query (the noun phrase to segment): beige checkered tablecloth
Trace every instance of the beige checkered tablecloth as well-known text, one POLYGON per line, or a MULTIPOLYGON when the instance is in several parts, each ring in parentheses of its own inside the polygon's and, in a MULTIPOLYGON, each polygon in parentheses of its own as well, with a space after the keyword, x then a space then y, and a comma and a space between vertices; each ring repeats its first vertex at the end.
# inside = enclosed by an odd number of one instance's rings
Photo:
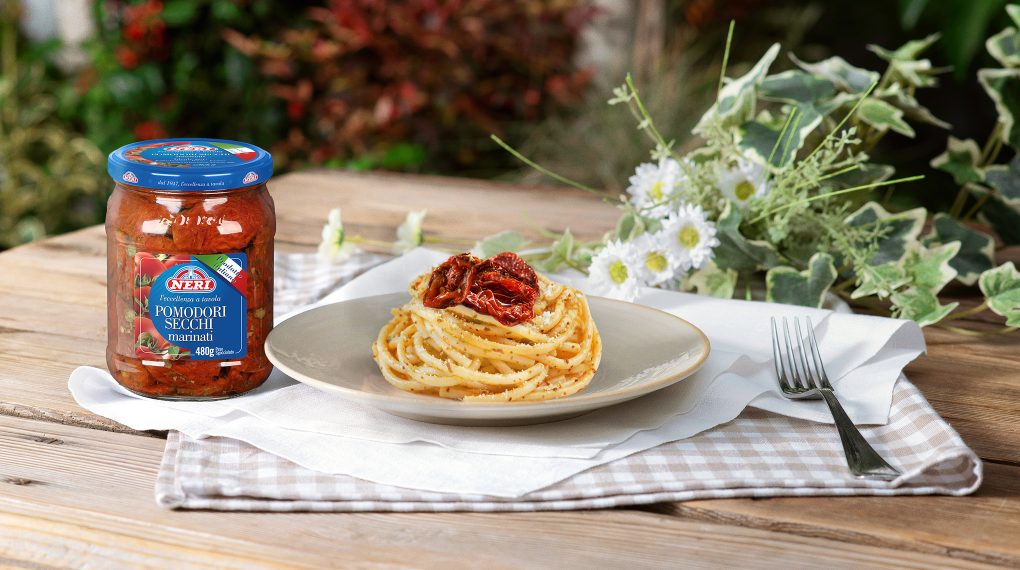
MULTIPOLYGON (((223 438, 194 439, 171 431, 156 484, 156 501, 167 508, 232 510, 303 511, 527 511, 601 508, 703 498, 834 495, 908 495, 931 494, 966 495, 977 489, 982 479, 982 462, 904 377, 895 386, 889 424, 862 428, 862 433, 882 455, 905 473, 894 482, 859 480, 849 475, 836 428, 750 409, 733 421, 693 437, 652 448, 578 474, 546 488, 515 498, 428 492, 378 484, 348 476, 318 473, 239 441, 223 438)), ((309 255, 277 259, 279 315, 315 299, 384 258, 359 256, 349 266, 329 268, 327 276, 309 255)))

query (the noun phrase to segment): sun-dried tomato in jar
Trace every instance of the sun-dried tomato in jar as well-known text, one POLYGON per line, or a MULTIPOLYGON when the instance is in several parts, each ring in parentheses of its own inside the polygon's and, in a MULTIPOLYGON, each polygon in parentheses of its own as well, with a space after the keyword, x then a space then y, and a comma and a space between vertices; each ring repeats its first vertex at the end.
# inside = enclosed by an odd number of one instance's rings
POLYGON ((108 172, 117 183, 108 203, 106 222, 108 245, 108 366, 115 379, 127 389, 145 396, 167 399, 215 399, 238 395, 261 385, 272 369, 262 346, 272 327, 273 257, 276 212, 266 186, 273 167, 271 154, 253 145, 226 140, 189 138, 138 142, 121 148, 109 155, 108 172))

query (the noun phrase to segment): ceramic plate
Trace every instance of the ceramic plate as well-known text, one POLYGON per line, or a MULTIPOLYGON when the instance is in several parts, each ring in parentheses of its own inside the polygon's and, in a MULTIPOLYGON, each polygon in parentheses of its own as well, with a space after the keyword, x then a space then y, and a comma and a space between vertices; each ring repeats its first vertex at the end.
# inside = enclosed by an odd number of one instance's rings
POLYGON ((390 310, 409 301, 408 293, 399 293, 357 299, 315 308, 289 318, 274 329, 266 340, 266 354, 282 372, 303 383, 382 410, 395 415, 426 422, 460 425, 517 425, 555 421, 633 399, 671 385, 693 374, 705 362, 710 350, 709 342, 701 330, 684 320, 657 309, 599 297, 587 297, 592 314, 603 341, 603 352, 599 369, 587 388, 580 393, 554 400, 531 402, 462 402, 406 392, 393 387, 384 379, 372 357, 371 347, 380 329, 391 317, 390 310))

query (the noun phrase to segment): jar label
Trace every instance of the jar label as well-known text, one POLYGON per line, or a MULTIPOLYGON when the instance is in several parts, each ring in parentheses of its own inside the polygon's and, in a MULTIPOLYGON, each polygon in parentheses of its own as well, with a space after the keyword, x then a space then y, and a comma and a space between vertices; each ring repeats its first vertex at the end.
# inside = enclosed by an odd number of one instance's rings
POLYGON ((134 338, 136 355, 143 360, 230 360, 243 358, 247 353, 247 303, 248 261, 245 253, 189 255, 185 254, 156 254, 137 252, 134 257, 135 267, 133 288, 135 317, 134 338))

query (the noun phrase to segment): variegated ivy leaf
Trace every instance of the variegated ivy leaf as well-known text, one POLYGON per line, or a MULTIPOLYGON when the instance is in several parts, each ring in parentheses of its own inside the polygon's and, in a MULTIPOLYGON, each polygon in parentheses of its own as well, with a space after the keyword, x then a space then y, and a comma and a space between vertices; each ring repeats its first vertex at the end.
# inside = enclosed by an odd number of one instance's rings
POLYGON ((985 45, 989 54, 1005 68, 1013 68, 1020 67, 1020 35, 1015 27, 1010 27, 1003 30, 987 39, 985 45))
POLYGON ((878 265, 892 261, 897 263, 904 257, 910 245, 916 242, 922 228, 926 215, 926 210, 922 207, 894 214, 890 214, 880 205, 874 202, 869 202, 845 219, 845 224, 853 226, 874 225, 883 231, 876 250, 869 260, 870 265, 878 265))
POLYGON ((808 136, 822 121, 822 115, 809 103, 803 103, 793 107, 790 111, 792 119, 788 125, 780 124, 777 128, 758 121, 746 122, 738 132, 738 145, 764 163, 769 163, 780 167, 789 164, 803 145, 808 136))
POLYGON ((790 70, 765 77, 761 83, 760 94, 763 99, 777 101, 795 103, 810 103, 833 96, 837 90, 835 84, 827 79, 806 73, 799 70, 790 70))
POLYGON ((953 241, 930 248, 918 243, 913 244, 902 261, 903 268, 913 287, 927 290, 937 294, 944 286, 955 278, 958 272, 950 264, 950 260, 959 252, 961 242, 953 241))
POLYGON ((694 288, 698 294, 728 299, 733 297, 738 276, 736 271, 729 269, 721 269, 713 261, 709 261, 706 265, 690 274, 686 279, 684 284, 687 289, 694 288))
POLYGON ((969 184, 967 187, 971 193, 979 197, 992 193, 980 211, 979 219, 991 226, 1004 244, 1008 246, 1020 244, 1020 207, 1015 200, 1007 200, 997 193, 977 184, 969 184))
POLYGON ((881 299, 887 298, 900 288, 909 283, 910 278, 900 263, 896 262, 890 262, 878 265, 870 265, 857 269, 858 288, 851 294, 851 299, 856 299, 871 296, 876 296, 881 299))
POLYGON ((937 117, 928 109, 919 103, 913 94, 904 89, 900 84, 895 83, 883 89, 882 98, 891 104, 903 111, 905 118, 916 122, 921 122, 929 124, 945 129, 951 128, 951 124, 937 117))
POLYGON ((911 288, 904 291, 893 294, 892 298, 893 304, 893 314, 898 317, 915 321, 922 327, 939 322, 955 309, 960 303, 954 302, 947 305, 942 305, 934 293, 926 289, 911 288))
POLYGON ((946 151, 934 158, 930 163, 932 167, 946 172, 952 175, 956 183, 961 186, 970 182, 978 182, 984 179, 980 166, 981 158, 981 152, 976 142, 971 139, 961 140, 949 135, 946 151))
POLYGON ((836 279, 837 275, 832 256, 826 253, 817 253, 808 261, 808 268, 803 271, 798 271, 794 268, 788 267, 776 267, 769 270, 766 275, 767 301, 813 307, 821 307, 826 292, 836 279))
POLYGON ((1008 262, 998 267, 984 272, 979 279, 979 286, 987 301, 990 309, 997 314, 1006 317, 1006 326, 1020 326, 1020 272, 1016 268, 1013 262, 1008 262))
POLYGON ((791 58, 797 66, 809 73, 819 76, 832 82, 840 89, 853 93, 863 93, 879 80, 879 76, 877 72, 856 67, 851 65, 843 59, 837 56, 831 57, 816 63, 806 63, 791 53, 791 58))
POLYGON ((728 80, 720 91, 716 102, 702 117, 694 130, 697 132, 709 123, 720 120, 725 124, 740 124, 750 119, 754 114, 756 96, 755 89, 765 76, 778 54, 780 49, 779 44, 773 44, 755 66, 744 75, 736 79, 728 80))
POLYGON ((1015 128, 1015 118, 1020 109, 1020 69, 982 69, 977 72, 980 83, 994 103, 999 116, 998 121, 1002 128, 1002 140, 1015 148, 1020 148, 1020 129, 1015 128))
POLYGON ((915 136, 915 131, 903 118, 903 111, 882 100, 869 97, 862 102, 857 111, 858 119, 883 132, 889 129, 912 138, 915 136))
POLYGON ((721 242, 714 250, 714 261, 720 268, 741 271, 753 271, 770 268, 779 264, 779 254, 771 243, 761 240, 748 240, 738 231, 743 216, 738 208, 734 208, 731 202, 727 203, 716 225, 717 229, 717 238, 721 242))
POLYGON ((922 39, 911 40, 895 50, 890 51, 874 44, 869 44, 866 48, 888 62, 899 61, 907 61, 914 60, 941 38, 941 34, 936 33, 928 36, 922 39))
POLYGON ((896 50, 890 51, 875 45, 869 45, 868 49, 889 63, 890 68, 888 73, 895 81, 904 83, 914 87, 929 87, 937 84, 934 75, 945 70, 933 68, 929 59, 917 59, 923 52, 939 39, 940 34, 934 34, 920 40, 911 40, 896 50))
POLYGON ((985 179, 1007 202, 1014 203, 1016 207, 1020 208, 1020 157, 1015 157, 1006 165, 995 165, 988 167, 985 171, 985 179))
POLYGON ((517 232, 513 231, 504 231, 499 233, 489 236, 476 243, 472 251, 476 255, 483 258, 488 258, 503 252, 518 252, 528 243, 524 236, 517 232))
POLYGON ((943 213, 939 213, 933 219, 933 233, 923 240, 925 245, 944 244, 957 241, 960 245, 959 251, 950 261, 950 265, 958 272, 956 279, 966 285, 972 285, 976 283, 980 274, 994 266, 994 241, 992 237, 985 233, 961 224, 953 218, 943 213))

